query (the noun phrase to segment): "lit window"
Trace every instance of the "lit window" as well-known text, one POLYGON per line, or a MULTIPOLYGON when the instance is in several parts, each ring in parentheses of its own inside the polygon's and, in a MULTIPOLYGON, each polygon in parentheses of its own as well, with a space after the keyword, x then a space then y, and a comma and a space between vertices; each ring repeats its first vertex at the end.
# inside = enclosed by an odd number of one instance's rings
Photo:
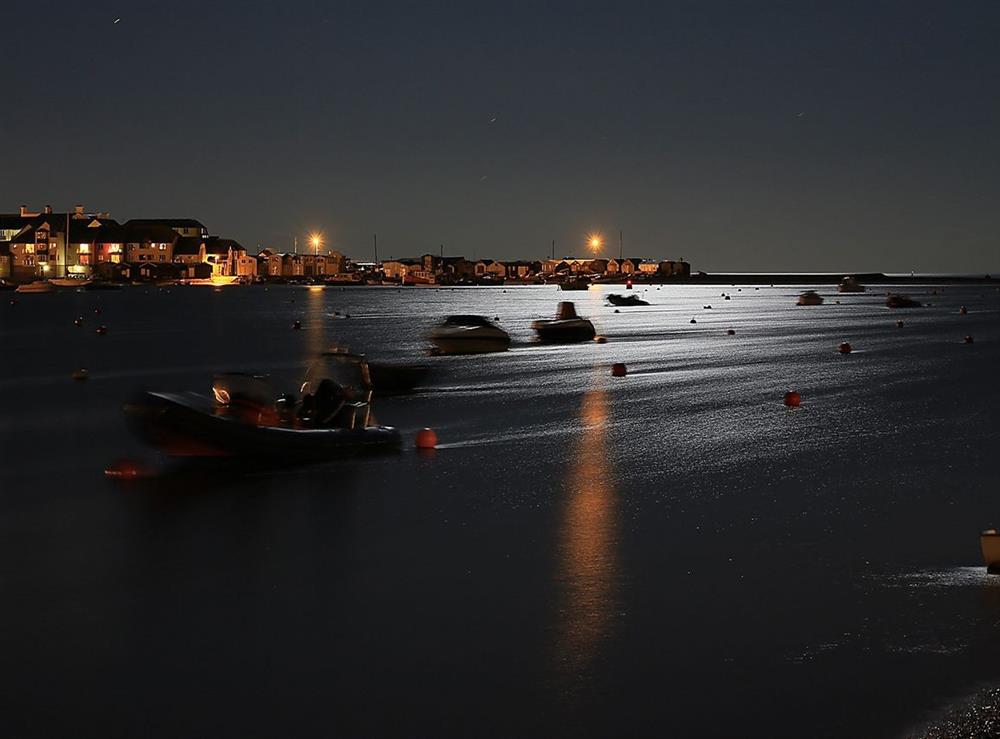
POLYGON ((80 244, 78 250, 79 254, 90 254, 90 249, 89 244, 80 244))

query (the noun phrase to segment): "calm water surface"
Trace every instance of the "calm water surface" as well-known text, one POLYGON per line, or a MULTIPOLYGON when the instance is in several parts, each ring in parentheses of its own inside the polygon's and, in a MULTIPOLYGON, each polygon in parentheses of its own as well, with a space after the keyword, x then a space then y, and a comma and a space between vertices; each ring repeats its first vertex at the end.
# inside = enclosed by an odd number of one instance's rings
POLYGON ((646 289, 650 307, 615 310, 602 301, 610 287, 569 294, 547 287, 474 289, 132 288, 114 293, 4 294, 0 307, 0 655, 3 736, 837 736, 897 736, 979 684, 1000 680, 1000 582, 979 567, 978 530, 999 523, 1000 293, 987 287, 908 288, 931 307, 890 312, 880 289, 861 295, 828 295, 823 307, 795 307, 796 287, 683 286, 646 289), (310 357, 335 341, 379 359, 428 362, 435 370, 426 391, 377 402, 379 421, 399 426, 409 440, 422 425, 436 428, 442 448, 269 473, 235 474, 174 470, 126 485, 103 477, 104 466, 121 457, 161 462, 128 435, 120 405, 136 388, 207 390, 215 369, 268 370, 290 389, 310 357), (496 315, 515 341, 506 354, 459 358, 424 356, 426 330, 448 313, 496 315), (530 321, 553 315, 559 299, 571 298, 609 343, 546 348, 532 344, 530 321), (789 412, 780 399, 790 387, 803 393, 802 408, 789 412), (629 377, 611 378, 610 363, 627 362, 629 377), (89 383, 69 380, 77 367, 90 368, 89 383), (835 350, 846 339, 856 348, 848 357, 835 350))

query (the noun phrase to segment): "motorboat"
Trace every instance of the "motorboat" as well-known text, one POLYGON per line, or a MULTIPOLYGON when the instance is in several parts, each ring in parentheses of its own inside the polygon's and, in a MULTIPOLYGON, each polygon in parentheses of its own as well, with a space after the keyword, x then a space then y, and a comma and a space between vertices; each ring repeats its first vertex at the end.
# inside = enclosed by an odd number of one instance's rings
POLYGON ((575 290, 588 290, 591 284, 590 279, 582 278, 574 278, 568 279, 560 283, 560 289, 568 291, 575 290))
POLYGON ((53 278, 49 280, 50 284, 58 288, 67 288, 74 289, 84 287, 90 283, 90 278, 79 278, 67 277, 65 278, 53 278))
POLYGON ((797 305, 802 306, 811 306, 823 304, 824 300, 819 294, 812 290, 808 290, 800 294, 797 300, 797 305))
POLYGON ((125 405, 125 414, 134 433, 142 440, 172 457, 236 457, 263 464, 320 461, 370 452, 396 449, 402 444, 398 429, 375 424, 372 412, 372 387, 365 357, 340 351, 322 353, 309 369, 297 394, 278 395, 272 390, 268 376, 244 373, 221 373, 214 376, 211 397, 191 392, 144 392, 125 405))
POLYGON ((20 293, 48 293, 53 291, 54 289, 51 283, 46 280, 37 280, 30 283, 21 284, 16 288, 15 292, 20 293))
POLYGON ((864 293, 866 288, 859 283, 855 277, 851 276, 844 276, 838 285, 838 292, 843 293, 864 293))
POLYGON ((905 295, 889 293, 886 298, 886 306, 892 308, 906 308, 921 307, 921 303, 905 295))
POLYGON ((988 571, 994 573, 1000 573, 1000 533, 995 529, 987 529, 980 534, 980 541, 982 554, 988 571))
POLYGON ((437 354, 473 354, 506 351, 510 345, 510 337, 508 333, 482 316, 470 315, 453 315, 447 317, 444 322, 429 333, 429 337, 437 354))
POLYGON ((537 320, 532 323, 532 327, 536 332, 541 341, 547 343, 572 343, 592 340, 597 334, 591 321, 576 315, 574 303, 567 301, 559 303, 556 319, 550 320, 537 320))
POLYGON ((621 307, 638 306, 646 306, 650 304, 636 295, 624 296, 612 293, 607 296, 607 299, 610 304, 621 307))

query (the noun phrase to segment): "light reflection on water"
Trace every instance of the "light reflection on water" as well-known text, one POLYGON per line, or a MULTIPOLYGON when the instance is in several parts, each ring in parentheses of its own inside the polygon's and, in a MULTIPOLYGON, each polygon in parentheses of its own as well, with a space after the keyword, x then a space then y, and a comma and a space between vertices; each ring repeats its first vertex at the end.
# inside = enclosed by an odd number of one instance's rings
POLYGON ((602 642, 608 635, 617 600, 616 584, 619 570, 617 500, 607 440, 608 398, 605 389, 593 389, 582 395, 579 435, 567 480, 566 501, 558 536, 557 582, 563 584, 556 631, 555 653, 560 671, 568 682, 586 671, 602 642))

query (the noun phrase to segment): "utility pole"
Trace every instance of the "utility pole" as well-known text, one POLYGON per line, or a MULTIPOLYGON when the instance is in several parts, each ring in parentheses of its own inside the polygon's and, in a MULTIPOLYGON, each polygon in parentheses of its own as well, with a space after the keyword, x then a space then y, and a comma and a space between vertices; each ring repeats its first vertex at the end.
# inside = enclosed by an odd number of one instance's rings
POLYGON ((378 267, 378 262, 377 239, 377 234, 373 234, 374 259, 374 264, 378 267))
POLYGON ((619 232, 619 262, 623 261, 623 232, 621 229, 619 232))
POLYGON ((551 243, 551 259, 554 260, 555 258, 555 240, 553 239, 551 243))
POLYGON ((293 236, 293 253, 297 255, 297 237, 293 236))

